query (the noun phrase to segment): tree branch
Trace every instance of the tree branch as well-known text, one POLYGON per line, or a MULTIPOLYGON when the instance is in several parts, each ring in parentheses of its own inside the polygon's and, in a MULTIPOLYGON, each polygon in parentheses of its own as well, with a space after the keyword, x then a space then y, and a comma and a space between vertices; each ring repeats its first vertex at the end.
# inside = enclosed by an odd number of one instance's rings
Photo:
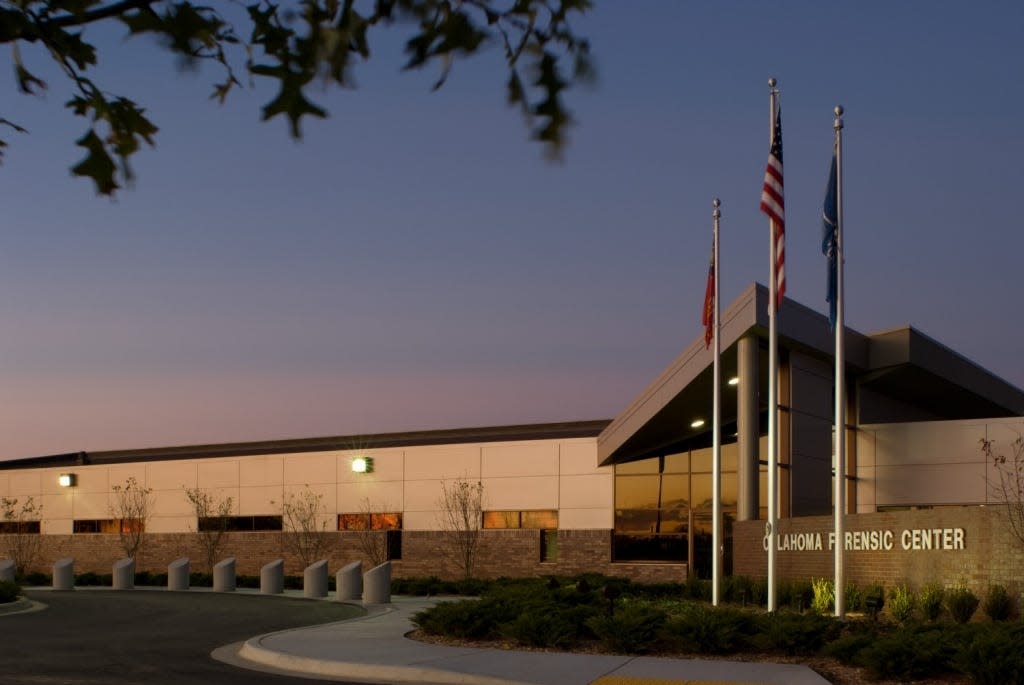
POLYGON ((42 22, 46 26, 66 27, 71 26, 79 26, 110 18, 119 16, 128 11, 148 7, 157 0, 123 0, 113 4, 87 11, 80 14, 67 14, 42 22))

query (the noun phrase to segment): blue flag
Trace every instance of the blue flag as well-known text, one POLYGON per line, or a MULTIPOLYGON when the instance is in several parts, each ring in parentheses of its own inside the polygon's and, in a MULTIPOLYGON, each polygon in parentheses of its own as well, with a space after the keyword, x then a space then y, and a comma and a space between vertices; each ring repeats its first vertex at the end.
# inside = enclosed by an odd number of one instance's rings
POLYGON ((835 330, 837 314, 837 243, 838 239, 837 176, 837 160, 834 150, 823 210, 822 253, 826 255, 828 261, 827 284, 827 294, 826 299, 829 304, 829 313, 830 329, 835 330))

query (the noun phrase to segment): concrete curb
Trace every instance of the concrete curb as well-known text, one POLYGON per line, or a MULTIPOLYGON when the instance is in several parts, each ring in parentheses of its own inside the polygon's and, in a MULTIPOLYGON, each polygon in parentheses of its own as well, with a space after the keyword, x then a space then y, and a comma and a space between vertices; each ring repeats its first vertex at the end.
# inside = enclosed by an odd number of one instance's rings
POLYGON ((238 658, 278 670, 364 682, 429 684, 434 685, 533 685, 522 682, 419 666, 403 666, 331 661, 285 654, 261 647, 261 640, 270 635, 257 637, 243 642, 237 653, 238 658))
POLYGON ((0 616, 15 615, 40 611, 47 608, 47 605, 21 596, 20 598, 10 603, 0 604, 0 616))

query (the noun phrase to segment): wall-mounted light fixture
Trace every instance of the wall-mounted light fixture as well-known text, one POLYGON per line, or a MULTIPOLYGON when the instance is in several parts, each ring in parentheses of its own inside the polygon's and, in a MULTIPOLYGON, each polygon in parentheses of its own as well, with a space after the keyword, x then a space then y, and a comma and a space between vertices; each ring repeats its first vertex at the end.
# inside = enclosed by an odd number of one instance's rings
POLYGON ((354 473, 373 473, 373 457, 358 456, 351 459, 351 468, 354 473))
POLYGON ((739 378, 737 377, 731 377, 728 381, 728 385, 731 386, 737 386, 739 383, 739 378))
POLYGON ((77 482, 76 474, 72 473, 65 473, 58 476, 58 482, 61 487, 72 487, 76 486, 77 482))
POLYGON ((705 423, 706 422, 702 419, 698 418, 691 422, 691 424, 690 424, 692 428, 698 428, 702 427, 705 423))

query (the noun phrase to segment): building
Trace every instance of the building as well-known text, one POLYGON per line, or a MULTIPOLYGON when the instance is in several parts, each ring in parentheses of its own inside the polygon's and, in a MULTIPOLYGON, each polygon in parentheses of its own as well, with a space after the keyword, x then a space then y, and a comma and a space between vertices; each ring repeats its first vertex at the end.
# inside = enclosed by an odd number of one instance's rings
MULTIPOLYGON (((237 557, 240 573, 257 573, 261 564, 282 556, 283 501, 309 495, 320 503, 317 529, 329 531, 332 569, 360 557, 360 528, 385 530, 395 576, 456 575, 458 570, 443 552, 443 488, 459 481, 482 484, 484 541, 476 571, 482 576, 560 574, 592 571, 653 581, 709 575, 711 540, 711 354, 700 339, 695 341, 615 420, 69 454, 0 462, 0 495, 41 503, 43 515, 34 528, 44 539, 41 566, 72 555, 78 568, 106 572, 119 555, 115 487, 132 479, 153 491, 153 507, 145 526, 148 540, 137 561, 141 569, 159 570, 184 553, 198 558, 195 531, 211 523, 198 520, 185 491, 195 487, 233 503, 224 554, 237 557), (361 472, 352 468, 367 456, 372 466, 361 472)), ((1024 428, 1024 392, 911 327, 867 335, 846 329, 848 488, 848 576, 855 581, 923 582, 938 569, 948 582, 958 570, 972 583, 1015 582, 1021 559, 999 518, 992 469, 978 443, 984 437, 1007 447, 1024 428), (998 551, 1007 567, 979 563, 998 551)), ((833 339, 825 316, 787 299, 779 314, 780 378, 779 458, 781 575, 831 575, 827 533, 832 523, 833 339)), ((726 525, 726 572, 764 575, 763 521, 766 498, 767 290, 756 283, 722 314, 723 386, 723 501, 726 525)), ((290 572, 300 571, 298 560, 285 554, 290 572)))

